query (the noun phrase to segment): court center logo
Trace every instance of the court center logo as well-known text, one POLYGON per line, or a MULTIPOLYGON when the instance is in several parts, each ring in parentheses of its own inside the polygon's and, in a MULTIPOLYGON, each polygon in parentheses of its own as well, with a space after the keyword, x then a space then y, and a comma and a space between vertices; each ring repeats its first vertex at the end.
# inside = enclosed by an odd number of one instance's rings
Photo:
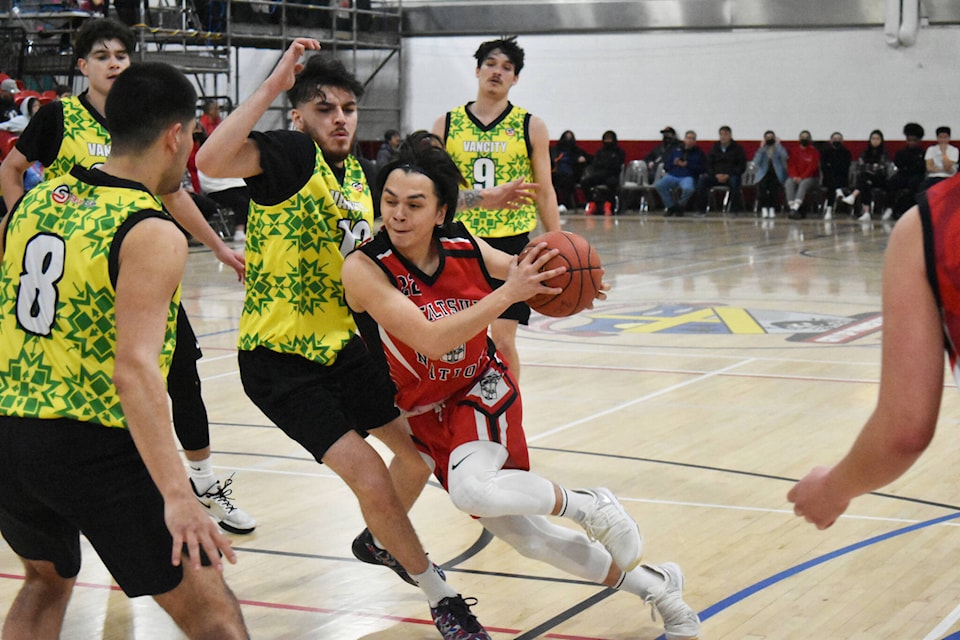
POLYGON ((578 314, 569 318, 549 318, 535 314, 531 318, 531 326, 543 331, 583 336, 588 335, 598 336, 624 333, 699 335, 741 335, 784 334, 788 341, 827 344, 845 344, 877 332, 883 327, 880 312, 844 315, 751 308, 743 308, 713 303, 658 303, 650 306, 611 305, 578 314))

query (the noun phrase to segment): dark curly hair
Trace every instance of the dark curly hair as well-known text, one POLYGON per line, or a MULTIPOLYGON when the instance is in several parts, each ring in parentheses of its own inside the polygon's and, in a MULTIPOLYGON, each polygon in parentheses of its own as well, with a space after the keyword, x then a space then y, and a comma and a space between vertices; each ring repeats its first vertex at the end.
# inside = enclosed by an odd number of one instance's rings
POLYGON ((333 87, 350 91, 358 100, 363 96, 364 90, 363 84, 359 81, 353 73, 349 72, 340 60, 326 55, 313 55, 307 59, 303 69, 297 76, 293 87, 287 91, 287 98, 294 107, 310 102, 323 94, 322 86, 333 87))
POLYGON ((514 66, 514 71, 515 75, 519 75, 524 65, 524 51, 516 42, 516 35, 499 39, 483 42, 476 51, 474 55, 477 61, 477 68, 480 68, 484 60, 488 58, 494 50, 498 50, 506 56, 514 66))

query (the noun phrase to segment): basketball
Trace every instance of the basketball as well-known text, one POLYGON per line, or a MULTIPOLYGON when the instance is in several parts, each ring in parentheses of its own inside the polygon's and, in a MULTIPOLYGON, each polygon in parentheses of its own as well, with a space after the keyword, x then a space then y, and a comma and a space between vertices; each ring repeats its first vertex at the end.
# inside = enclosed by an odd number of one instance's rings
POLYGON ((559 253, 546 263, 542 270, 549 270, 563 266, 567 268, 565 272, 544 282, 545 286, 564 289, 558 295, 539 294, 526 301, 532 309, 544 315, 554 317, 566 317, 577 313, 588 307, 596 297, 602 283, 602 270, 599 256, 587 240, 577 234, 561 231, 547 233, 532 239, 521 256, 531 247, 543 242, 547 242, 547 249, 558 249, 559 253))

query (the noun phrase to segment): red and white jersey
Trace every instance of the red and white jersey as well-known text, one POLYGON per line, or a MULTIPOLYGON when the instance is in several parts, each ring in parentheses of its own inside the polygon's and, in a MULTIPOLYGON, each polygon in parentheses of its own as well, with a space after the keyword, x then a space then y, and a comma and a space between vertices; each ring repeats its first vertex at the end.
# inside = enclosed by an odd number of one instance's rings
POLYGON ((933 290, 942 317, 945 339, 945 346, 955 379, 960 383, 960 174, 937 184, 918 196, 918 200, 922 223, 927 277, 933 290))
MULTIPOLYGON (((394 249, 385 230, 381 230, 372 240, 358 248, 379 265, 398 289, 418 306, 428 320, 435 321, 470 307, 493 290, 493 285, 475 241, 461 223, 453 223, 448 231, 439 234, 440 258, 436 273, 426 274, 408 261, 394 249)), ((411 412, 441 402, 460 390, 472 386, 476 378, 486 370, 495 352, 495 347, 484 330, 437 360, 428 358, 397 339, 379 326, 379 335, 397 392, 396 403, 401 410, 411 412)))

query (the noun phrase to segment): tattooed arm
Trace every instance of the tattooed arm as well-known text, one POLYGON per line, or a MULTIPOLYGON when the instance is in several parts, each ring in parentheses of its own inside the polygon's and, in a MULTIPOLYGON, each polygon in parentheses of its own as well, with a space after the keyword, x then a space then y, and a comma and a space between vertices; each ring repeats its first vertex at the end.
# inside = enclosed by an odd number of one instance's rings
POLYGON ((477 207, 494 210, 499 209, 515 209, 527 203, 532 202, 540 184, 524 182, 522 178, 488 189, 476 189, 460 190, 458 199, 457 210, 461 211, 477 207))

